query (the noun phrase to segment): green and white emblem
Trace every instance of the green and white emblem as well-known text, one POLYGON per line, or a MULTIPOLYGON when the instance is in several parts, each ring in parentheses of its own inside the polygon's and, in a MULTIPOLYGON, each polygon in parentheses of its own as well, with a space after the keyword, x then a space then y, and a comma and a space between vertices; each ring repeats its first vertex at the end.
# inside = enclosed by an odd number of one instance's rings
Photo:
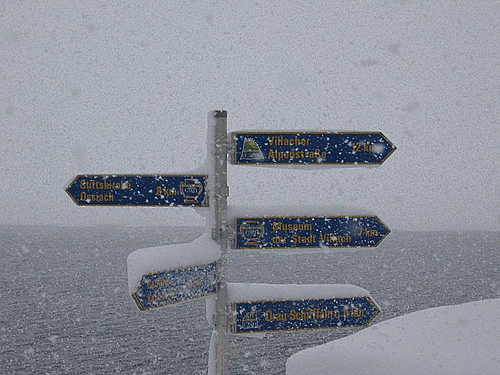
POLYGON ((245 138, 243 145, 243 147, 240 159, 243 160, 251 160, 256 161, 263 160, 265 159, 263 154, 259 146, 256 142, 256 141, 250 138, 245 138))

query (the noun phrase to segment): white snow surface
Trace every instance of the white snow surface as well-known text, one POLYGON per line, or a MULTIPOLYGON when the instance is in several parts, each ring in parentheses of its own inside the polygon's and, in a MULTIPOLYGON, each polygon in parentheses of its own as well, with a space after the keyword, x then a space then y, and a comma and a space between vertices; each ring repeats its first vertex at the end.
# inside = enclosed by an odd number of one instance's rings
POLYGON ((500 299, 492 299, 451 306, 433 308, 419 311, 382 322, 350 336, 299 352, 289 358, 286 367, 286 375, 304 375, 308 374, 323 375, 345 374, 354 375, 368 374, 373 375, 436 375, 440 374, 467 375, 500 375, 500 299))
POLYGON ((172 270, 185 267, 208 264, 219 260, 220 256, 220 247, 211 237, 207 232, 190 243, 176 244, 142 249, 132 252, 127 258, 128 285, 130 294, 136 292, 141 280, 144 275, 172 270))
POLYGON ((250 283, 228 283, 228 301, 233 302, 275 301, 288 300, 323 299, 334 298, 349 298, 370 296, 367 290, 353 285, 343 284, 272 284, 250 283))

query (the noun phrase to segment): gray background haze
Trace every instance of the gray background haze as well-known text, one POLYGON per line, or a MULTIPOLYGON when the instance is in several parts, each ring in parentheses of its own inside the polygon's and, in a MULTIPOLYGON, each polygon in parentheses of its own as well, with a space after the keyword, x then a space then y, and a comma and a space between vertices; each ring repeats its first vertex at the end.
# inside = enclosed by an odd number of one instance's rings
POLYGON ((0 224, 99 225, 199 225, 204 223, 191 209, 158 208, 77 207, 63 190, 76 174, 182 173, 196 168, 204 161, 208 110, 227 109, 229 130, 269 130, 382 131, 399 149, 379 168, 343 168, 312 170, 293 170, 229 167, 230 203, 259 204, 334 204, 360 207, 374 212, 393 230, 430 230, 453 229, 500 230, 500 1, 161 1, 145 2, 114 1, 0 1, 0 224))

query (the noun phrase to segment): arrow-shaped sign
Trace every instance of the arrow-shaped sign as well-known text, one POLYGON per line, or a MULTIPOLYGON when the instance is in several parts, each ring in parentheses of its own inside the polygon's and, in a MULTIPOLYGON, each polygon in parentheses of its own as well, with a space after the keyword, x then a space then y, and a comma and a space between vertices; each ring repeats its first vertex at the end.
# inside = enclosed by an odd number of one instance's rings
POLYGON ((234 153, 232 159, 233 164, 292 164, 296 165, 315 164, 368 165, 381 164, 397 149, 382 132, 278 132, 274 133, 264 132, 232 132, 234 153))
POLYGON ((235 223, 236 230, 235 243, 235 248, 267 248, 271 249, 282 248, 312 248, 324 246, 329 247, 376 247, 390 232, 389 228, 376 216, 323 216, 321 217, 254 217, 236 218, 235 223))
POLYGON ((242 333, 248 333, 329 328, 365 326, 371 322, 380 311, 378 307, 369 296, 362 297, 321 299, 308 299, 277 301, 238 302, 231 305, 236 320, 231 327, 231 332, 235 334, 242 333))
POLYGON ((67 192, 77 205, 83 206, 87 205, 98 206, 208 206, 207 181, 208 175, 78 175, 67 188, 67 192))

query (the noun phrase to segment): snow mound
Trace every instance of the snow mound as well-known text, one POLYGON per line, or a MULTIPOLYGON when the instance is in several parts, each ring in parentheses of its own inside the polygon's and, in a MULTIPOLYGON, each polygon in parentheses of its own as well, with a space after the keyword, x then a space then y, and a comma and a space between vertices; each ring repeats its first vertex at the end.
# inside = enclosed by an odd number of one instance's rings
POLYGON ((459 305, 434 308, 416 312, 379 323, 345 338, 299 352, 289 358, 286 365, 287 375, 315 374, 320 375, 350 374, 390 375, 394 374, 417 375, 451 374, 458 375, 493 375, 500 374, 500 299, 492 299, 459 305))
POLYGON ((131 253, 127 259, 128 282, 130 295, 136 292, 140 285, 142 277, 145 275, 162 272, 179 268, 208 264, 219 260, 220 256, 220 247, 207 233, 189 243, 170 245, 141 249, 131 253))

